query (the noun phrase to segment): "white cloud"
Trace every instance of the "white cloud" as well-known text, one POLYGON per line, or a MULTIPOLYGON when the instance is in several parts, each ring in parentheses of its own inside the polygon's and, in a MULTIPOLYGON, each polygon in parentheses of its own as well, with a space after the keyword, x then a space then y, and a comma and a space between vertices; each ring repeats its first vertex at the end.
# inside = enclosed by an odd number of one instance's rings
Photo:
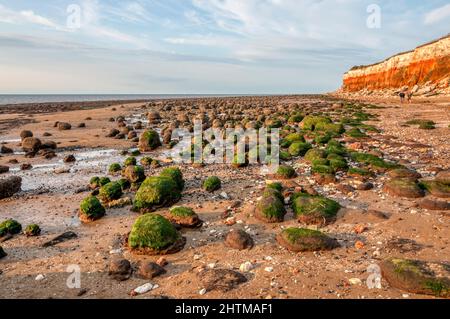
POLYGON ((30 23, 48 27, 56 29, 62 29, 55 23, 49 19, 37 14, 30 10, 16 11, 7 8, 0 4, 0 22, 15 24, 30 23))
POLYGON ((444 6, 431 11, 430 12, 426 14, 424 22, 427 25, 429 25, 437 23, 441 21, 446 18, 450 18, 450 4, 448 4, 444 6))

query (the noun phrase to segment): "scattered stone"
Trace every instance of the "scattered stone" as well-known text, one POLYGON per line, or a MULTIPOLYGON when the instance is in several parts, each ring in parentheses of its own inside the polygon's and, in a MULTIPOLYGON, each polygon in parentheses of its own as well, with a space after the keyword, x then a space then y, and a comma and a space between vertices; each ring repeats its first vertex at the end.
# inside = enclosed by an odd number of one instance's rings
POLYGON ((283 247, 293 252, 314 251, 326 250, 330 250, 340 246, 339 245, 338 242, 334 239, 330 237, 319 231, 315 230, 300 228, 287 228, 277 235, 277 242, 283 247))
POLYGON ((254 265, 250 262, 248 261, 246 262, 242 264, 241 264, 239 268, 241 272, 247 272, 251 271, 254 267, 254 265))
POLYGON ((25 140, 24 139, 29 137, 33 137, 33 133, 31 131, 27 130, 23 130, 22 132, 21 130, 20 136, 21 140, 25 140))
POLYGON ((21 190, 22 180, 22 178, 17 176, 12 176, 5 179, 0 179, 0 199, 2 199, 7 198, 12 196, 21 190))
POLYGON ((70 130, 72 128, 71 124, 64 122, 58 122, 57 126, 58 130, 62 130, 60 131, 66 130, 70 130))
POLYGON ((41 281, 45 279, 45 276, 41 274, 38 274, 35 278, 36 281, 41 281))
MULTIPOLYGON (((0 245, 0 259, 1 259, 7 256, 7 254, 0 245)), ((1 275, 1 271, 0 273, 1 275)))
POLYGON ((32 169, 32 165, 28 163, 24 163, 20 165, 20 170, 30 170, 32 169))
POLYGON ((143 285, 138 287, 133 290, 134 293, 139 295, 144 294, 154 289, 154 285, 150 283, 147 283, 143 285))
POLYGON ((409 179, 392 179, 385 184, 383 190, 388 194, 392 196, 402 197, 409 198, 419 198, 425 196, 423 191, 416 182, 409 179))
POLYGON ((207 291, 211 291, 218 290, 216 291, 226 292, 231 290, 235 288, 240 284, 247 282, 247 278, 240 273, 232 270, 224 269, 205 269, 197 274, 200 280, 207 291))
POLYGON ((14 152, 13 149, 10 148, 2 145, 0 148, 0 153, 3 154, 12 154, 14 152))
POLYGON ((369 182, 364 182, 366 183, 362 183, 357 186, 357 189, 361 191, 367 191, 373 189, 374 187, 373 183, 369 182))
POLYGON ((6 173, 9 172, 9 167, 7 166, 0 165, 0 174, 6 173))
POLYGON ((32 137, 28 137, 22 140, 22 147, 25 152, 27 152, 36 153, 40 148, 42 144, 40 140, 40 139, 32 137))
POLYGON ((125 259, 121 258, 115 258, 111 260, 109 268, 109 276, 118 281, 124 281, 129 279, 131 275, 132 271, 131 265, 129 261, 125 259))
POLYGON ((419 202, 419 207, 429 210, 450 210, 450 202, 446 201, 436 200, 438 199, 425 198, 419 202))
POLYGON ((76 159, 74 155, 70 154, 71 155, 68 155, 62 160, 66 163, 71 163, 76 161, 76 159))
POLYGON ((449 297, 450 291, 450 269, 448 264, 427 262, 416 260, 397 258, 391 258, 383 261, 380 265, 383 278, 387 280, 391 286, 400 289, 405 290, 411 293, 433 295, 439 297, 449 297))
POLYGON ((156 131, 152 130, 150 130, 142 133, 139 140, 139 150, 142 152, 148 152, 153 150, 162 145, 160 139, 159 135, 156 131))
POLYGON ((134 224, 128 238, 128 245, 131 250, 136 253, 153 255, 158 254, 169 254, 178 252, 184 247, 186 240, 167 219, 160 215, 156 214, 147 214, 138 218, 134 224))
POLYGON ((178 225, 182 227, 190 228, 194 228, 201 227, 202 223, 203 223, 199 218, 197 214, 195 213, 193 209, 186 207, 176 206, 171 208, 168 215, 168 219, 173 223, 178 225))
POLYGON ((144 262, 140 262, 138 269, 138 274, 141 278, 146 279, 152 279, 166 273, 166 271, 163 267, 156 263, 152 262, 142 261, 144 262))
POLYGON ((313 196, 308 194, 300 193, 296 193, 293 198, 292 207, 296 216, 301 223, 317 225, 325 225, 333 222, 336 218, 337 213, 341 208, 340 204, 335 201, 319 195, 313 196))
POLYGON ((254 243, 254 242, 251 236, 246 232, 242 230, 232 230, 226 235, 225 240, 225 245, 231 248, 241 250, 247 249, 251 249, 253 247, 254 243))

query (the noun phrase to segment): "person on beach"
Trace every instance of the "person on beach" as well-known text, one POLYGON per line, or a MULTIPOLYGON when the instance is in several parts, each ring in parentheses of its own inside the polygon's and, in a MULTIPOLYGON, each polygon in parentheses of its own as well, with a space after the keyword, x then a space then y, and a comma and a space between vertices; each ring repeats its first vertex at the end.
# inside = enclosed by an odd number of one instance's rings
POLYGON ((405 103, 404 102, 405 97, 405 93, 404 92, 400 92, 399 95, 401 104, 405 103))
POLYGON ((413 92, 411 91, 407 93, 407 100, 410 105, 412 101, 411 101, 413 96, 413 92))

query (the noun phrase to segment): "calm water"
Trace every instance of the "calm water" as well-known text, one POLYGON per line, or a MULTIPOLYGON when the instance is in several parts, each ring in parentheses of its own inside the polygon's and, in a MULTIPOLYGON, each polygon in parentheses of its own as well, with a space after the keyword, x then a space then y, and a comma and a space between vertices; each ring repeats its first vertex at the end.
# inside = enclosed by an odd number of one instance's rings
POLYGON ((162 95, 150 94, 146 95, 142 94, 135 94, 127 95, 124 94, 120 95, 0 95, 0 105, 11 104, 37 103, 58 102, 73 102, 96 101, 125 100, 147 100, 160 99, 183 98, 206 97, 221 97, 234 96, 232 95, 178 95, 174 94, 162 95))

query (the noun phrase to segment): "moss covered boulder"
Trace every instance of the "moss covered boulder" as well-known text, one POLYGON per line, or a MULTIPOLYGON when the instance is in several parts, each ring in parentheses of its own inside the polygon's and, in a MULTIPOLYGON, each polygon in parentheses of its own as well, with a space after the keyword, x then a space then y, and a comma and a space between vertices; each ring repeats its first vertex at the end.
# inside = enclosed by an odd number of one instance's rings
POLYGON ((429 181, 421 181, 420 185, 424 188, 432 195, 441 198, 450 198, 450 183, 445 183, 445 181, 433 180, 429 181))
POLYGON ((105 215, 105 209, 99 200, 94 196, 89 196, 83 200, 80 205, 80 210, 79 214, 80 220, 87 223, 87 222, 91 222, 99 219, 105 215))
POLYGON ((2 237, 9 234, 9 235, 13 235, 18 234, 20 233, 22 229, 22 225, 20 223, 13 219, 9 219, 0 223, 0 237, 2 237))
POLYGON ((291 179, 295 177, 296 175, 295 169, 293 167, 286 165, 280 165, 277 170, 275 176, 280 179, 291 179))
POLYGON ((270 183, 266 185, 266 188, 269 189, 273 189, 279 192, 280 194, 283 189, 283 185, 281 183, 277 182, 272 182, 274 183, 270 183))
POLYGON ((293 197, 292 207, 296 216, 301 223, 319 225, 325 225, 329 223, 334 221, 338 212, 341 207, 339 203, 335 201, 319 195, 312 195, 301 193, 296 193, 293 197))
POLYGON ((318 122, 315 127, 315 131, 321 131, 326 132, 332 135, 333 136, 338 136, 343 133, 345 132, 344 126, 342 124, 338 123, 328 123, 321 121, 322 122, 318 122))
POLYGON ((126 178, 129 182, 134 184, 138 184, 142 183, 145 179, 146 178, 145 173, 143 167, 139 166, 130 165, 125 168, 122 173, 122 176, 126 178))
POLYGON ((129 166, 133 165, 133 166, 137 164, 137 162, 136 158, 132 156, 133 157, 127 157, 129 158, 125 159, 124 164, 124 166, 129 166))
POLYGON ((137 192, 135 198, 133 208, 134 211, 145 212, 152 212, 158 208, 174 204, 181 199, 181 192, 177 183, 172 178, 164 176, 152 176, 154 177, 149 177, 142 183, 137 192))
POLYGON ((331 119, 327 117, 319 116, 315 116, 309 115, 304 118, 300 124, 300 127, 305 130, 309 130, 314 131, 317 125, 329 124, 332 123, 331 119))
POLYGON ((283 197, 281 193, 274 189, 269 189, 264 190, 262 198, 258 202, 255 209, 255 216, 261 220, 270 223, 283 222, 286 211, 283 200, 283 197))
POLYGON ((397 179, 392 179, 385 183, 383 190, 388 194, 392 196, 410 198, 419 198, 424 196, 424 192, 415 181, 405 178, 401 178, 397 179))
POLYGON ((288 150, 289 154, 292 156, 304 156, 312 147, 313 146, 309 143, 305 142, 295 142, 291 144, 288 150))
POLYGON ((450 297, 450 267, 448 264, 440 263, 435 263, 399 258, 389 258, 380 264, 383 278, 393 287, 413 293, 420 294, 424 294, 447 298, 450 297))
POLYGON ((143 152, 148 152, 153 150, 157 148, 162 145, 161 142, 159 135, 156 131, 152 130, 148 130, 148 131, 143 132, 140 137, 138 146, 140 151, 143 152))
POLYGON ((323 159, 326 157, 326 153, 324 150, 316 148, 315 148, 308 150, 304 157, 306 161, 310 162, 311 163, 316 160, 323 159))
POLYGON ((167 217, 172 223, 179 225, 182 227, 193 228, 200 227, 202 224, 202 222, 192 208, 186 207, 176 206, 171 208, 167 217))
POLYGON ((277 242, 283 247, 293 252, 313 251, 330 250, 340 246, 339 245, 336 240, 319 231, 302 228, 287 228, 277 235, 277 242))
POLYGON ((121 171, 122 169, 121 165, 118 163, 114 163, 109 166, 108 172, 113 175, 116 174, 116 173, 121 171))
POLYGON ((129 248, 134 252, 141 254, 150 254, 148 255, 176 253, 183 248, 185 244, 185 238, 182 237, 171 222, 162 216, 157 214, 145 214, 138 218, 133 225, 127 241, 129 248))
POLYGON ((414 181, 420 178, 421 178, 421 174, 420 174, 415 171, 403 168, 397 168, 399 169, 394 169, 388 172, 388 176, 393 179, 397 179, 399 178, 406 179, 410 179, 414 181))
POLYGON ((119 199, 123 194, 122 190, 122 186, 119 183, 115 182, 111 182, 101 187, 99 191, 99 196, 102 201, 107 202, 108 202, 119 199))
POLYGON ((213 192, 221 188, 221 183, 220 179, 216 176, 210 176, 212 177, 208 177, 204 182, 203 181, 202 188, 208 192, 213 192))
POLYGON ((36 224, 31 224, 27 226, 24 231, 24 234, 29 237, 32 237, 40 235, 41 231, 40 227, 36 224))
POLYGON ((89 185, 91 189, 95 189, 105 185, 111 182, 111 180, 107 177, 101 177, 95 176, 90 179, 90 181, 89 185))
POLYGON ((176 182, 180 191, 184 190, 185 182, 183 178, 183 175, 180 169, 176 167, 167 167, 169 168, 165 168, 160 174, 160 176, 163 176, 171 178, 176 182))
POLYGON ((292 143, 297 142, 305 142, 304 136, 302 134, 298 133, 292 133, 288 135, 280 142, 281 147, 285 147, 285 148, 289 147, 292 143))

